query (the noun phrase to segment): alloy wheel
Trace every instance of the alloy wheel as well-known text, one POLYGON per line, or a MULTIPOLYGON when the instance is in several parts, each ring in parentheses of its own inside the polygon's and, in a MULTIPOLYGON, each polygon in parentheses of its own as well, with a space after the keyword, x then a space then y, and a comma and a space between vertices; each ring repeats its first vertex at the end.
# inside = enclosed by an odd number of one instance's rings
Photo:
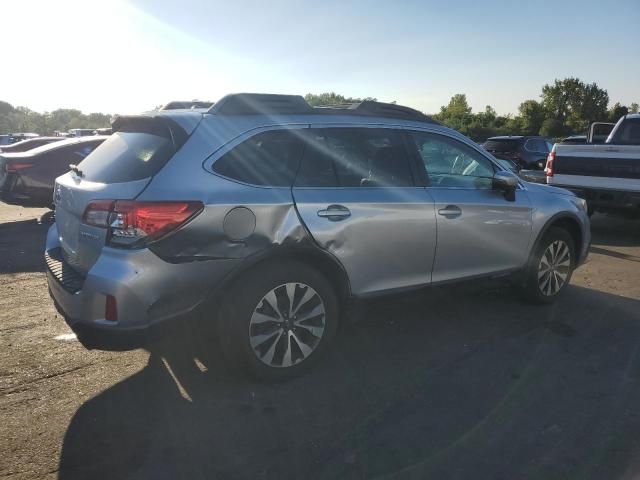
POLYGON ((271 367, 290 367, 303 361, 317 348, 324 333, 326 324, 325 319, 326 311, 322 299, 312 287, 302 283, 286 283, 271 290, 259 301, 253 312, 249 325, 249 342, 254 353, 260 361, 271 367))
POLYGON ((562 240, 554 240, 547 248, 541 257, 538 269, 538 286, 542 294, 546 296, 552 296, 557 294, 567 281, 571 266, 571 254, 567 243, 562 240))

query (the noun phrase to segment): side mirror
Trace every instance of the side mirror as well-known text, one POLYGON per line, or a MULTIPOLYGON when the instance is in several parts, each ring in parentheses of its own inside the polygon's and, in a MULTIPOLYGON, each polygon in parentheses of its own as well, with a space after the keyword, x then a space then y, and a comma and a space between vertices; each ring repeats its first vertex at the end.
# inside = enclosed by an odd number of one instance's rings
POLYGON ((512 196, 514 192, 518 185, 518 177, 514 174, 510 172, 506 171, 497 171, 494 175, 492 185, 493 189, 502 191, 506 194, 512 196))

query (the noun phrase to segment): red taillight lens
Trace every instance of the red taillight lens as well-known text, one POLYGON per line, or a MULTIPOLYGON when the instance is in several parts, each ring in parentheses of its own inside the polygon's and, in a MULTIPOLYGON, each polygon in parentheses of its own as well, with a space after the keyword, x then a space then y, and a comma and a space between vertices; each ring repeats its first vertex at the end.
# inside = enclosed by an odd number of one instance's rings
POLYGON ((556 153, 556 152, 552 150, 548 155, 546 164, 544 172, 547 177, 553 177, 554 174, 553 169, 553 164, 555 159, 556 153))
POLYGON ((35 164, 29 163, 8 163, 5 165, 5 169, 7 173, 15 173, 19 171, 20 170, 26 169, 31 167, 35 164))
POLYGON ((158 202, 145 202, 126 200, 101 200, 90 202, 83 215, 83 223, 109 229, 108 243, 115 246, 129 247, 138 246, 159 239, 183 224, 201 211, 203 207, 202 202, 184 201, 158 202))

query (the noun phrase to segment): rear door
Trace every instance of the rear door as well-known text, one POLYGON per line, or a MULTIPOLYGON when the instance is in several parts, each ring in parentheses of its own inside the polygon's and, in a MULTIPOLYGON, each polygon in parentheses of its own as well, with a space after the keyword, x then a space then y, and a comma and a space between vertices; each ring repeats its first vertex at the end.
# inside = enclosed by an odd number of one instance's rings
POLYGON ((311 128, 302 162, 293 187, 293 196, 300 216, 318 245, 338 258, 348 273, 353 293, 357 295, 430 283, 435 248, 436 233, 433 201, 423 187, 417 186, 414 180, 416 172, 410 161, 399 130, 377 127, 327 126, 323 128, 311 128))
POLYGON ((54 197, 56 224, 63 255, 66 261, 79 272, 86 273, 96 261, 105 243, 106 237, 106 229, 85 225, 82 221, 82 216, 89 202, 96 200, 132 199, 139 195, 153 177, 166 163, 181 145, 176 139, 185 138, 187 133, 175 126, 170 126, 158 118, 140 117, 127 122, 122 121, 119 130, 107 139, 78 165, 78 172, 70 172, 56 179, 54 197))
POLYGON ((442 282, 496 273, 522 267, 526 261, 532 232, 532 210, 526 191, 517 189, 514 200, 506 199, 504 193, 491 189, 494 170, 492 163, 478 151, 458 140, 448 136, 434 133, 416 131, 407 133, 411 143, 420 156, 430 183, 427 189, 434 199, 437 222, 437 249, 432 276, 433 282, 442 282))

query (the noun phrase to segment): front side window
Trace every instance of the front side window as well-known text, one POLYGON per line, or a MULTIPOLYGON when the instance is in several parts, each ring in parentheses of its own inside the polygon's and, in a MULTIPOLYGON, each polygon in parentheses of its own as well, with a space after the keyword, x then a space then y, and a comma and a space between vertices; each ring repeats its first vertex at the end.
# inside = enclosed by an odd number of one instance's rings
POLYGON ((213 171, 220 175, 252 185, 281 187, 291 186, 298 167, 303 148, 301 130, 273 130, 254 135, 226 153, 213 164, 213 171))
POLYGON ((423 132, 409 132, 411 141, 422 161, 429 179, 431 186, 439 187, 488 189, 492 188, 492 181, 494 173, 494 168, 490 161, 476 151, 456 140, 445 136, 423 132))
POLYGON ((310 130, 303 161, 295 182, 296 186, 315 187, 400 187, 413 186, 413 179, 409 162, 399 133, 394 129, 370 128, 328 128, 310 130))

